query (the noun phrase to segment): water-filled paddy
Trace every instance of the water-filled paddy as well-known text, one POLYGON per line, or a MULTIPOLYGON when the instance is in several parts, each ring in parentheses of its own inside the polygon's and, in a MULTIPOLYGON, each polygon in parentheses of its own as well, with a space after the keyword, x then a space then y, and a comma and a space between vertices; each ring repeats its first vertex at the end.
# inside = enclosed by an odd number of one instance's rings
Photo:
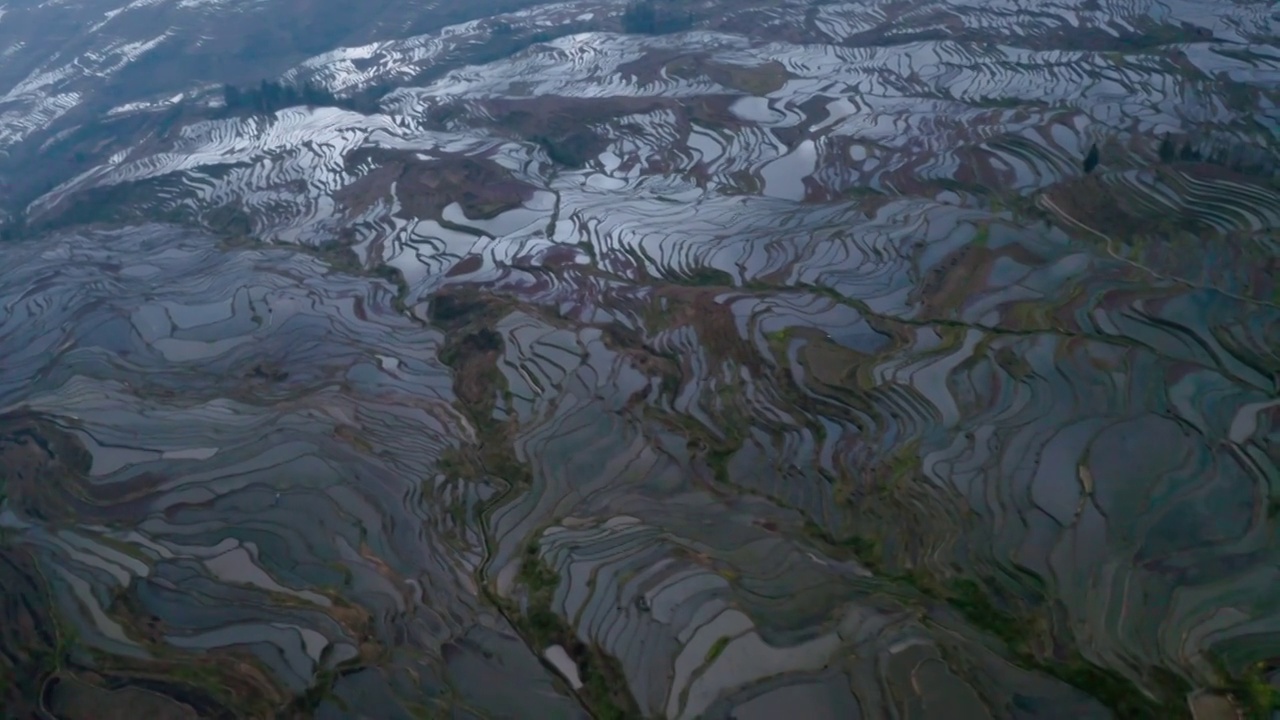
MULTIPOLYGON (((690 32, 651 38, 592 28, 396 90, 370 112, 298 107, 263 116, 193 120, 55 188, 29 208, 42 234, 0 245, 0 580, 34 613, 0 624, 0 661, 16 647, 81 647, 55 666, 63 690, 164 676, 163 692, 194 712, 270 717, 307 690, 317 716, 482 716, 813 717, 1108 717, 1135 706, 1139 717, 1179 717, 1193 689, 1252 708, 1240 689, 1274 681, 1277 378, 1280 320, 1272 274, 1280 194, 1246 148, 1270 149, 1271 61, 1232 56, 1230 43, 1275 32, 1248 4, 1209 3, 1230 18, 1185 41, 1133 45, 1123 27, 1206 22, 1200 5, 1037 3, 940 3, 903 16, 897 4, 821 5, 799 20, 770 5, 734 7, 690 32), (57 219, 107 187, 135 219, 96 227, 57 219), (228 207, 244 214, 243 238, 215 232, 228 207), (1165 131, 1192 156, 1160 158, 1165 131), (948 40, 915 38, 945 14, 948 40), (1080 160, 1098 142, 1105 159, 1087 176, 1080 160)), ((338 89, 409 79, 442 56, 493 38, 492 25, 476 21, 428 36, 321 54, 291 72, 338 89)), ((595 16, 590 1, 540 7, 506 20, 538 27, 595 16)))

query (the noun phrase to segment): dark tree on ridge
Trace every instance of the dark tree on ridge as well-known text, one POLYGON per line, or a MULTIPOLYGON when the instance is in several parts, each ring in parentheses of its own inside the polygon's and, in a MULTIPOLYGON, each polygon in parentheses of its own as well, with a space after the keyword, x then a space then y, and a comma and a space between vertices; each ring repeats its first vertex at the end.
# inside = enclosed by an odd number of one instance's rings
POLYGON ((1083 169, 1085 174, 1089 174, 1095 169, 1099 162, 1099 151, 1095 142, 1091 147, 1085 159, 1084 158, 1083 169))

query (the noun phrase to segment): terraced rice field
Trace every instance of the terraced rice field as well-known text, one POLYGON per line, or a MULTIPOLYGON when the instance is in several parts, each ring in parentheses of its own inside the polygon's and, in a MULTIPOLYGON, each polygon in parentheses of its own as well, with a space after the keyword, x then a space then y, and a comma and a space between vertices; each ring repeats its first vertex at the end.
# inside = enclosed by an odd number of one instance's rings
MULTIPOLYGON (((342 45, 285 53, 280 78, 352 97, 383 86, 371 108, 295 106, 268 113, 234 112, 200 72, 160 88, 102 90, 148 58, 153 13, 167 12, 180 39, 231 13, 286 12, 274 4, 158 3, 109 11, 151 18, 93 42, 112 48, 0 75, 0 183, 15 231, 0 247, 0 708, 14 717, 90 717, 100 707, 146 708, 151 717, 1177 718, 1272 717, 1280 684, 1280 451, 1280 182, 1280 18, 1266 2, 1161 0, 687 4, 693 28, 659 36, 620 33, 622 5, 588 1, 526 6, 412 35, 391 10, 342 45), (37 190, 21 165, 37 147, 82 158, 37 190)), ((44 5, 17 18, 61 17, 44 5)))

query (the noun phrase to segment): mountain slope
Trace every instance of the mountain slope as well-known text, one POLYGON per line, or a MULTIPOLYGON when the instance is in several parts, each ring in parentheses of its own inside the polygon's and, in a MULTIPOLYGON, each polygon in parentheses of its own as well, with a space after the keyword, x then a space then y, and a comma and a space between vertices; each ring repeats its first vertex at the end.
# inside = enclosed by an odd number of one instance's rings
POLYGON ((0 273, 5 371, 0 376, 0 571, 16 591, 0 636, 0 694, 16 713, 83 717, 86 708, 146 697, 158 716, 475 717, 1219 717, 1236 709, 1264 718, 1274 704, 1276 410, 1280 301, 1274 276, 1280 197, 1275 162, 1279 19, 1265 2, 659 3, 678 33, 641 34, 623 6, 593 0, 506 9, 386 6, 328 16, 324 4, 138 5, 85 32, 54 4, 0 15, 0 35, 55 17, 48 47, 92 47, 74 58, 19 49, 0 108, 10 220, 0 273), (333 104, 262 109, 226 105, 223 82, 251 89, 261 79, 333 93, 333 104), (235 27, 296 19, 266 59, 214 43, 235 27), (140 82, 150 39, 166 32, 186 49, 167 77, 140 82), (201 42, 227 66, 190 64, 201 42))

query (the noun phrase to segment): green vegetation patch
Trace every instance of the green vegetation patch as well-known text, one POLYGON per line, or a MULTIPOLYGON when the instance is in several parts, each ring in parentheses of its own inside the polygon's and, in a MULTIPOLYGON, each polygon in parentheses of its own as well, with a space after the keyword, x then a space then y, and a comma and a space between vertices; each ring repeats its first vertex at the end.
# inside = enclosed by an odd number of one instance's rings
POLYGON ((522 556, 517 580, 527 591, 526 609, 522 612, 510 602, 498 602, 537 654, 555 643, 564 647, 577 666, 583 686, 577 693, 596 720, 637 720, 643 716, 629 690, 621 664, 597 645, 584 643, 578 639, 572 627, 550 608, 560 577, 541 557, 539 545, 535 542, 527 546, 522 556))
POLYGON ((709 664, 721 655, 732 639, 727 636, 721 636, 714 642, 708 650, 705 656, 705 662, 709 664))
POLYGON ((882 544, 877 540, 867 536, 855 534, 842 539, 838 539, 812 521, 806 521, 804 531, 807 536, 831 547, 847 550, 866 568, 877 574, 884 574, 883 551, 882 544))
POLYGON ((480 327, 469 332, 462 330, 450 333, 446 345, 440 350, 439 359, 454 370, 454 388, 460 409, 470 417, 479 434, 476 444, 444 453, 438 466, 441 471, 456 477, 473 478, 485 474, 500 478, 512 485, 527 486, 532 482, 532 471, 528 464, 519 459, 510 441, 511 423, 494 418, 497 396, 508 394, 505 379, 497 367, 497 360, 504 345, 501 335, 487 327, 480 327))
POLYGON ((686 273, 683 279, 689 284, 701 287, 733 287, 734 283, 731 275, 725 271, 714 268, 700 266, 686 273))
MULTIPOLYGON (((1024 571, 1018 582, 1024 598, 1006 600, 997 583, 991 578, 946 577, 908 559, 919 554, 910 550, 911 541, 898 536, 896 528, 913 526, 920 518, 880 517, 873 514, 856 523, 861 532, 840 538, 813 522, 806 522, 804 533, 834 553, 848 553, 890 586, 885 588, 902 601, 936 607, 943 603, 974 627, 998 640, 1012 661, 1024 669, 1047 674, 1082 690, 1109 707, 1120 718, 1182 718, 1188 715, 1185 698, 1188 688, 1184 682, 1157 669, 1150 669, 1143 681, 1157 690, 1157 698, 1117 672, 1090 662, 1074 649, 1051 648, 1048 593, 1040 579, 1024 571), (892 535, 895 541, 887 544, 873 533, 892 535)), ((909 494, 920 471, 920 449, 917 444, 906 444, 871 467, 870 487, 858 494, 868 500, 855 506, 873 506, 879 510, 898 506, 903 493, 909 494)))
POLYGON ((1184 701, 1188 688, 1183 681, 1153 669, 1150 679, 1160 686, 1162 700, 1151 696, 1127 678, 1113 670, 1092 663, 1073 650, 1056 659, 1044 659, 1033 651, 1037 641, 1036 628, 1044 625, 1032 616, 1023 616, 996 605, 989 585, 969 578, 959 578, 948 581, 943 599, 972 625, 998 638, 1009 650, 1020 666, 1049 674, 1089 694, 1112 709, 1119 718, 1185 718, 1189 712, 1184 701))
POLYGON ((1232 672, 1223 658, 1217 656, 1212 662, 1217 673, 1223 680, 1219 689, 1232 697, 1244 720, 1271 720, 1274 713, 1280 711, 1280 693, 1268 680, 1266 676, 1275 666, 1274 661, 1260 661, 1249 663, 1240 671, 1232 672))
POLYGON ((775 60, 764 64, 755 66, 743 66, 713 63, 708 63, 705 67, 706 74, 711 80, 724 86, 750 95, 763 96, 780 90, 792 76, 782 64, 775 60))
POLYGON ((973 246, 984 248, 988 247, 990 240, 990 227, 985 223, 978 226, 976 235, 972 241, 973 246))
POLYGON ((581 128, 566 133, 548 134, 535 134, 528 139, 539 145, 553 162, 571 168, 582 168, 605 148, 605 141, 587 129, 581 128))
POLYGON ((531 594, 531 601, 535 599, 541 600, 545 594, 548 605, 550 601, 550 596, 558 586, 560 579, 559 575, 539 558, 540 546, 535 542, 528 545, 522 559, 518 579, 531 594))

